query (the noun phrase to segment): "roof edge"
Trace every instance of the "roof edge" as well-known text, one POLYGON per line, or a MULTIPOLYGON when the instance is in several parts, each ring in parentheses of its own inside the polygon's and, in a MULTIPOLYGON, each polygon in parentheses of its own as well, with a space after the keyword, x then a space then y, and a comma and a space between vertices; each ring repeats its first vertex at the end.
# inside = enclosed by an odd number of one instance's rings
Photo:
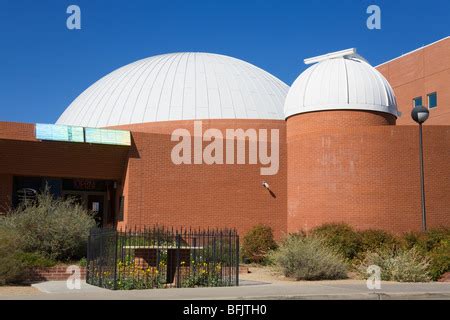
POLYGON ((376 68, 401 58, 426 48, 431 46, 435 44, 445 40, 450 39, 450 35, 445 37, 438 40, 423 46, 410 51, 394 58, 384 62, 374 67, 376 68))
POLYGON ((377 105, 369 104, 339 104, 331 106, 327 105, 310 106, 301 110, 298 110, 294 112, 285 112, 285 120, 293 116, 299 114, 307 113, 319 111, 335 111, 339 110, 344 111, 369 111, 387 113, 392 115, 397 118, 401 116, 401 115, 396 108, 392 106, 386 107, 377 105))

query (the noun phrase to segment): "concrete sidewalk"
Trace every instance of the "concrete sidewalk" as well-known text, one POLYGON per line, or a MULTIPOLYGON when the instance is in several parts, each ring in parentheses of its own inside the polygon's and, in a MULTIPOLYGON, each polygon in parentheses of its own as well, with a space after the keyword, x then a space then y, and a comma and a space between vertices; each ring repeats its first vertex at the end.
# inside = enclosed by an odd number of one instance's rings
POLYGON ((95 299, 107 300, 128 299, 162 299, 166 300, 175 299, 277 299, 371 299, 375 300, 386 299, 450 299, 450 283, 405 283, 383 282, 380 290, 371 290, 367 289, 365 281, 353 280, 321 281, 302 282, 271 283, 243 280, 240 287, 228 287, 165 289, 118 291, 113 291, 92 286, 82 282, 81 289, 69 290, 65 281, 51 281, 32 285, 40 291, 36 294, 23 296, 1 296, 0 299, 95 299))

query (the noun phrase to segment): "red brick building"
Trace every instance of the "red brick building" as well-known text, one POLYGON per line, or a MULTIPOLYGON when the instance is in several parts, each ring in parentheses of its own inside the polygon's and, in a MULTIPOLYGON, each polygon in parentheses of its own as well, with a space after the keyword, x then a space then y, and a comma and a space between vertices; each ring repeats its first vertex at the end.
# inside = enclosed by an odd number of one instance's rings
POLYGON ((399 110, 406 115, 398 119, 397 124, 401 125, 405 124, 409 125, 414 124, 412 120, 408 115, 414 103, 420 103, 430 109, 430 116, 425 125, 450 125, 450 91, 448 87, 450 80, 450 36, 386 62, 376 67, 385 77, 390 83, 396 94, 399 110))
POLYGON ((265 71, 237 59, 213 54, 183 53, 157 56, 138 61, 114 71, 91 86, 70 105, 54 126, 0 122, 0 209, 4 212, 47 184, 55 195, 76 197, 82 204, 95 211, 101 225, 134 226, 154 225, 205 227, 235 227, 242 234, 258 223, 270 224, 278 238, 284 233, 310 228, 328 222, 347 222, 358 228, 381 228, 396 232, 421 229, 418 127, 409 121, 413 98, 437 92, 437 102, 424 130, 425 180, 429 227, 450 226, 450 174, 450 118, 445 121, 449 90, 446 86, 449 74, 450 38, 445 39, 379 66, 379 73, 356 54, 344 53, 316 59, 290 88, 265 71), (175 164, 172 151, 185 137, 189 137, 191 163, 175 164), (209 164, 196 156, 196 141, 200 141, 203 153, 211 142, 220 141, 213 153, 215 163, 209 164), (245 157, 239 161, 239 145, 243 141, 245 157), (262 175, 262 168, 276 168, 272 174, 262 175), (195 120, 201 120, 201 133, 195 130, 195 120), (252 145, 257 151, 256 162, 252 161, 252 145), (231 139, 226 135, 230 129, 237 135, 231 139), (270 160, 260 155, 265 147, 270 160), (234 154, 229 153, 227 141, 233 146, 234 154), (445 57, 437 64, 432 56, 445 57), (222 159, 217 153, 223 149, 222 159))

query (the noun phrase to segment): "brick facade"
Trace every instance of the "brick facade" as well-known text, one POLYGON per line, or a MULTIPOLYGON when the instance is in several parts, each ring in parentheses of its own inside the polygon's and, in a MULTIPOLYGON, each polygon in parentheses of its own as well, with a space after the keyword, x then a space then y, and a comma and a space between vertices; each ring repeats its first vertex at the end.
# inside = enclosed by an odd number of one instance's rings
POLYGON ((153 124, 148 124, 137 129, 128 127, 128 129, 146 131, 140 132, 133 131, 133 139, 134 145, 130 153, 125 184, 125 217, 118 227, 152 225, 156 223, 172 226, 185 226, 197 228, 225 227, 237 228, 239 233, 243 234, 256 224, 263 223, 271 226, 279 238, 287 228, 286 207, 286 165, 285 122, 268 120, 256 121, 219 120, 203 122, 203 130, 214 128, 223 131, 228 128, 278 129, 280 134, 280 166, 277 175, 260 176, 260 164, 232 165, 227 164, 177 165, 173 164, 170 157, 172 148, 177 143, 170 140, 170 133, 177 128, 186 128, 193 134, 193 121, 164 122, 165 126, 158 123, 153 129, 153 124), (268 181, 273 194, 261 186, 263 181, 268 181), (166 133, 147 133, 150 131, 157 131, 166 133))
POLYGON ((50 141, 39 141, 35 139, 35 132, 34 125, 0 122, 0 214, 7 212, 13 203, 13 176, 56 178, 72 178, 93 179, 117 181, 118 191, 109 204, 104 222, 109 225, 113 223, 112 211, 119 206, 119 200, 120 188, 126 166, 129 151, 129 147, 106 145, 98 145, 83 143, 73 143, 50 141), (17 127, 17 136, 13 135, 14 127, 17 127))
MULTIPOLYGON (((25 282, 29 282, 31 283, 35 282, 52 281, 63 281, 68 280, 73 273, 68 272, 68 266, 62 265, 63 266, 58 266, 43 268, 36 268, 30 271, 24 280, 25 282)), ((86 267, 80 267, 80 273, 79 275, 81 281, 86 279, 86 267)))
MULTIPOLYGON (((132 146, 128 148, 114 146, 32 141, 33 126, 18 124, 19 137, 14 141, 11 133, 0 132, 7 138, 0 137, 0 197, 3 207, 11 205, 12 179, 13 175, 23 175, 112 179, 118 182, 117 196, 124 195, 124 216, 118 227, 141 227, 146 225, 189 226, 196 228, 221 227, 237 228, 241 236, 259 222, 272 227, 278 239, 285 233, 310 228, 328 222, 347 222, 358 228, 380 228, 395 232, 419 230, 421 222, 418 146, 418 126, 396 126, 392 115, 362 111, 328 111, 295 115, 286 121, 248 121, 224 120, 203 122, 203 129, 216 128, 223 132, 227 128, 280 129, 280 167, 277 175, 260 176, 260 164, 228 165, 174 165, 169 157, 176 142, 170 140, 170 133, 175 129, 183 127, 193 132, 193 121, 170 122, 132 126, 132 146), (272 194, 261 186, 263 180, 269 183, 272 194)), ((450 155, 450 126, 426 126, 424 132, 426 193, 429 226, 450 225, 450 168, 447 163, 450 155)), ((14 125, 0 122, 0 129, 7 127, 12 133, 14 125)))
MULTIPOLYGON (((346 222, 360 229, 377 228, 398 233, 413 230, 421 230, 420 186, 417 126, 405 126, 383 125, 383 116, 366 112, 357 112, 354 117, 355 123, 369 123, 373 120, 373 125, 336 126, 320 130, 307 129, 302 131, 303 118, 318 124, 322 123, 322 117, 337 124, 342 120, 342 112, 317 112, 292 117, 287 121, 288 151, 288 174, 287 179, 288 191, 288 232, 307 230, 327 222, 346 222)), ((424 132, 425 177, 428 223, 429 227, 450 226, 450 201, 446 195, 450 193, 450 168, 448 161, 450 154, 450 127, 426 126, 424 132)))
POLYGON ((226 129, 278 129, 280 134, 279 172, 274 176, 261 176, 260 164, 222 165, 192 164, 175 165, 171 160, 171 150, 177 142, 171 141, 172 130, 183 128, 194 134, 194 121, 167 121, 111 127, 132 131, 132 147, 58 142, 46 142, 35 140, 34 124, 0 122, 0 212, 5 212, 11 204, 14 176, 102 179, 115 181, 117 189, 114 208, 119 208, 119 196, 124 195, 124 213, 122 221, 116 209, 115 219, 118 227, 139 227, 156 224, 178 227, 236 227, 241 235, 260 222, 272 227, 277 238, 288 232, 309 229, 327 222, 347 222, 358 228, 379 228, 395 232, 419 230, 421 225, 418 141, 418 128, 410 118, 413 97, 421 96, 426 105, 427 93, 438 92, 438 106, 430 111, 430 117, 424 128, 425 180, 428 221, 429 227, 450 226, 450 115, 450 89, 450 37, 440 41, 383 64, 377 67, 393 87, 402 116, 397 119, 391 115, 377 112, 341 110, 314 112, 291 116, 288 120, 202 120, 202 129, 216 128, 224 133, 226 129), (270 185, 270 192, 261 186, 264 180, 270 185))
POLYGON ((399 108, 404 115, 398 119, 397 124, 402 125, 410 125, 414 123, 410 116, 412 105, 412 99, 421 95, 424 106, 428 106, 427 94, 437 92, 437 97, 438 103, 437 107, 430 110, 430 116, 425 125, 450 125, 450 91, 447 86, 450 82, 450 37, 447 37, 435 43, 416 50, 405 55, 380 65, 377 68, 385 77, 389 82, 394 90, 399 108))

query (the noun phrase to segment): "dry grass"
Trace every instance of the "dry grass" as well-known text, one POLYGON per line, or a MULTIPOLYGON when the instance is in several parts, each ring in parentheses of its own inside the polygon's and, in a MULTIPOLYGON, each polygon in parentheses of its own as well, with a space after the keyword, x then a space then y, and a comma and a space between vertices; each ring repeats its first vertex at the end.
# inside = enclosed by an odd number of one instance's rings
MULTIPOLYGON (((285 277, 282 273, 275 268, 270 266, 263 266, 255 264, 246 264, 242 265, 249 268, 250 273, 240 274, 239 277, 240 279, 245 280, 258 281, 271 283, 294 284, 305 282, 305 281, 296 281, 294 278, 285 277)), ((353 272, 348 272, 348 279, 342 280, 323 280, 320 282, 325 282, 330 281, 334 282, 357 283, 361 282, 361 281, 357 274, 353 272)), ((306 281, 307 282, 315 282, 313 281, 306 281)))

